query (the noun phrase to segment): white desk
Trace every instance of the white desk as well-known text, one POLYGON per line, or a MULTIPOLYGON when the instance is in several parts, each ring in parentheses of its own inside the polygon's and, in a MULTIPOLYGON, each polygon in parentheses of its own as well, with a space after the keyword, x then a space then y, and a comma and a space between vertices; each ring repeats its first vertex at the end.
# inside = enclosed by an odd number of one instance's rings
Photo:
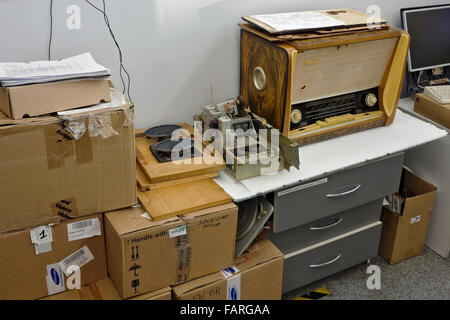
MULTIPOLYGON (((438 189, 437 195, 431 218, 426 241, 426 245, 443 257, 448 258, 450 251, 450 134, 446 137, 422 146, 417 147, 410 150, 405 153, 405 165, 421 176, 435 185, 438 189)), ((413 111, 414 100, 407 98, 400 100, 399 107, 409 114, 433 124, 448 132, 449 130, 418 114, 413 111)))
POLYGON ((272 176, 260 176, 240 181, 236 181, 230 173, 223 170, 215 180, 237 203, 259 195, 264 194, 309 181, 362 164, 366 162, 378 159, 416 147, 447 136, 447 131, 439 128, 434 125, 411 116, 397 109, 397 114, 393 123, 389 126, 376 128, 300 147, 299 152, 301 165, 299 171, 293 168, 289 171, 283 170, 272 176))

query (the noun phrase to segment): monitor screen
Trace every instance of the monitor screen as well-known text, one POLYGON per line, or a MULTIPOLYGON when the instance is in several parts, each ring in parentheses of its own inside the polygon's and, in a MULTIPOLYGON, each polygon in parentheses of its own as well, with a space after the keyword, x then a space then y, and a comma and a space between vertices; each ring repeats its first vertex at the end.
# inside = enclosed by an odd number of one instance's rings
POLYGON ((450 65, 450 4, 443 6, 439 6, 419 8, 402 9, 402 18, 403 28, 411 35, 411 40, 408 63, 409 71, 412 72, 450 65))

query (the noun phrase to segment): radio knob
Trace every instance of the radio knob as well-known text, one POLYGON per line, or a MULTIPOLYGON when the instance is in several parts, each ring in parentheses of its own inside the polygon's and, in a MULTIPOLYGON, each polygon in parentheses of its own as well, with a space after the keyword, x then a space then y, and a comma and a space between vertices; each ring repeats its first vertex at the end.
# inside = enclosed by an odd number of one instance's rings
POLYGON ((294 109, 291 113, 290 117, 291 121, 291 123, 296 124, 298 124, 302 119, 302 114, 300 110, 296 109, 294 109))
POLYGON ((365 103, 368 107, 372 107, 376 105, 377 101, 378 101, 376 95, 372 93, 368 93, 365 98, 365 103))

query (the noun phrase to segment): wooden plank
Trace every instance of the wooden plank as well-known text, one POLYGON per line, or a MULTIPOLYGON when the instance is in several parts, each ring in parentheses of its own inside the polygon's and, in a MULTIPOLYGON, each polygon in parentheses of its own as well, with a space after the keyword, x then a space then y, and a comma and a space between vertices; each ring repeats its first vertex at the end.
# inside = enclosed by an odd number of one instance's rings
MULTIPOLYGON (((195 163, 195 159, 191 159, 187 164, 183 160, 161 163, 155 158, 150 150, 150 145, 155 144, 158 140, 154 138, 150 139, 144 136, 137 136, 136 139, 137 160, 139 165, 152 184, 179 179, 214 173, 225 169, 226 164, 219 152, 214 155, 204 154, 198 159, 199 163, 195 163)), ((182 127, 186 129, 190 132, 194 130, 188 125, 183 123, 182 127)))
POLYGON ((136 158, 139 163, 144 164, 148 164, 148 163, 145 159, 145 158, 140 150, 141 149, 136 148, 136 158))
POLYGON ((141 191, 145 191, 150 190, 150 182, 140 166, 137 163, 136 168, 136 178, 138 187, 141 191))
POLYGON ((176 185, 184 184, 199 181, 201 180, 214 178, 218 176, 218 172, 211 172, 213 173, 209 173, 201 175, 190 177, 173 180, 163 182, 159 183, 150 184, 150 190, 154 190, 176 185))
POLYGON ((137 183, 140 190, 144 192, 145 191, 159 189, 164 188, 170 186, 188 183, 199 181, 205 179, 209 179, 214 178, 218 176, 218 172, 214 172, 202 175, 201 175, 173 180, 157 183, 152 184, 147 177, 141 167, 137 163, 136 168, 136 173, 137 183))
POLYGON ((203 180, 184 184, 176 185, 154 190, 150 190, 145 192, 138 190, 138 198, 144 208, 154 221, 167 219, 174 216, 191 212, 218 205, 228 203, 232 201, 231 197, 219 186, 211 179, 205 179, 203 180))

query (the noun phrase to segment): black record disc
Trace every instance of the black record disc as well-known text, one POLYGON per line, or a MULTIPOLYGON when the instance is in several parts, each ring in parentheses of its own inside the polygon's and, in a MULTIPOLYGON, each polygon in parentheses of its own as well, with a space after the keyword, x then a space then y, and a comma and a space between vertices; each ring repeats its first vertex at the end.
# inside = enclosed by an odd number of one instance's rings
POLYGON ((177 125, 159 125, 161 126, 157 126, 150 128, 144 132, 144 135, 148 137, 149 138, 158 138, 171 137, 172 133, 176 130, 181 128, 181 126, 177 125))

